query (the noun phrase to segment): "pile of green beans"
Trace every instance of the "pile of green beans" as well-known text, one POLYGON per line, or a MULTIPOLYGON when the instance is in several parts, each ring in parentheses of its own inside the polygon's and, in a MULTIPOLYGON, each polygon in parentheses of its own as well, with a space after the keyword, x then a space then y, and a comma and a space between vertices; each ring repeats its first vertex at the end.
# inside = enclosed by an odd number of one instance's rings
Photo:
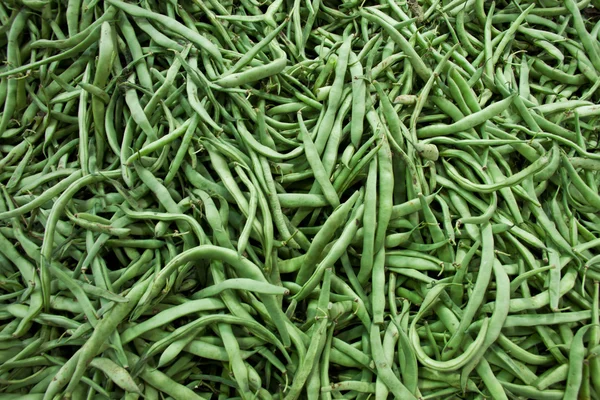
POLYGON ((600 399, 600 143, 598 131, 600 112, 600 2, 592 0, 188 0, 4 0, 0 2, 0 200, 0 399, 147 399, 522 399, 600 399))

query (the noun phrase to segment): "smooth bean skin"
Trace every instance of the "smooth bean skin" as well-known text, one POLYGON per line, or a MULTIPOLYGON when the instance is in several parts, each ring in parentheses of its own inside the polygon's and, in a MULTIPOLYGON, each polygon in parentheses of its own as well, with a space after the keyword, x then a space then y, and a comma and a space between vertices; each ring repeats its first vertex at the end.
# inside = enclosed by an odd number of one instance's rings
POLYGON ((127 13, 137 17, 152 19, 162 24, 189 39, 201 48, 205 49, 210 54, 218 61, 222 62, 222 56, 218 48, 212 43, 198 33, 167 17, 153 12, 148 11, 140 7, 123 2, 119 0, 110 0, 111 4, 127 13))
POLYGON ((417 132, 418 137, 422 139, 431 137, 448 135, 454 133, 474 127, 485 122, 494 116, 504 111, 513 103, 514 95, 493 104, 482 110, 472 114, 453 124, 447 125, 431 125, 427 127, 419 128, 417 132))
MULTIPOLYGON (((192 260, 213 259, 226 262, 236 268, 241 275, 251 279, 266 282, 266 280, 260 269, 250 261, 244 258, 240 258, 235 251, 211 245, 203 245, 190 249, 173 258, 165 267, 152 283, 150 291, 144 295, 144 298, 140 300, 140 310, 144 310, 144 306, 162 290, 167 280, 176 268, 192 260)), ((281 330, 284 345, 289 345, 289 335, 284 325, 283 325, 286 318, 282 311, 277 306, 274 298, 267 296, 260 296, 265 304, 271 309, 273 313, 272 317, 276 326, 281 330)))
POLYGON ((75 399, 314 399, 430 399, 593 398, 600 391, 600 249, 598 121, 599 115, 600 25, 595 18, 598 0, 522 2, 467 0, 347 2, 288 0, 223 2, 214 0, 188 2, 64 0, 59 8, 45 0, 0 1, 0 29, 6 62, 0 69, 0 368, 1 398, 75 399))

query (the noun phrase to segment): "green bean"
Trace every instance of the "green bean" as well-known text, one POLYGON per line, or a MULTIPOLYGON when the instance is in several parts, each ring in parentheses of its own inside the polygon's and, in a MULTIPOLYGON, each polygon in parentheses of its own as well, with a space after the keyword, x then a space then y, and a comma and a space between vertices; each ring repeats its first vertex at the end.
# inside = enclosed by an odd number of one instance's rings
POLYGON ((53 275, 70 290, 77 299, 77 300, 85 314, 87 319, 94 328, 98 321, 97 314, 88 298, 81 287, 75 283, 72 279, 67 273, 63 271, 58 267, 51 263, 49 266, 53 275))
MULTIPOLYGON (((353 181, 366 165, 370 163, 378 153, 384 142, 380 141, 375 148, 374 148, 362 158, 358 158, 363 155, 362 149, 365 145, 359 149, 352 158, 350 164, 351 164, 350 168, 345 169, 334 179, 334 188, 341 193, 343 193, 350 186, 353 181)), ((378 138, 378 134, 373 137, 378 138)))
POLYGON ((297 372, 297 374, 285 398, 289 400, 296 399, 298 398, 303 387, 314 365, 319 358, 324 346, 326 338, 325 333, 327 325, 327 318, 322 318, 316 322, 314 330, 310 343, 308 347, 306 356, 302 364, 297 372))
POLYGON ((349 56, 351 46, 352 36, 347 36, 339 50, 337 62, 335 69, 335 78, 328 97, 328 105, 322 120, 318 127, 315 140, 315 146, 319 155, 323 152, 327 140, 334 123, 336 114, 342 101, 342 95, 343 87, 349 56))
POLYGON ((518 18, 515 19, 508 30, 504 32, 504 35, 502 39, 495 49, 493 54, 492 61, 492 69, 498 61, 500 56, 504 50, 506 46, 514 36, 520 25, 526 20, 528 13, 534 9, 533 5, 531 5, 523 10, 521 12, 518 18))
POLYGON ((447 125, 432 125, 418 129, 417 134, 419 138, 424 138, 447 135, 468 129, 484 123, 494 116, 506 110, 512 103, 514 95, 510 95, 512 96, 493 104, 478 112, 472 114, 453 124, 447 125))
POLYGON ((200 299, 214 296, 224 290, 231 289, 249 290, 265 294, 282 295, 289 294, 288 290, 282 287, 273 285, 266 283, 256 282, 250 279, 236 278, 238 279, 231 279, 219 284, 204 289, 194 294, 193 299, 200 299))
POLYGON ((82 228, 100 233, 105 233, 110 235, 123 236, 128 236, 132 230, 125 228, 114 228, 109 225, 100 224, 87 221, 84 219, 79 218, 75 215, 68 213, 69 219, 74 223, 82 227, 82 228))
POLYGON ((587 31, 583 22, 578 5, 573 0, 565 1, 565 8, 573 15, 573 24, 576 31, 583 46, 591 58, 591 60, 596 70, 600 70, 600 57, 597 45, 595 41, 587 31))
POLYGON ((378 212, 377 229, 375 233, 375 237, 374 248, 376 252, 383 248, 385 235, 388 224, 391 218, 393 205, 393 189, 394 177, 392 169, 392 156, 390 146, 385 136, 382 141, 382 145, 378 153, 378 168, 379 182, 385 182, 385 184, 380 184, 378 194, 378 212))
MULTIPOLYGON (((202 399, 202 397, 197 394, 192 390, 173 380, 163 373, 157 370, 150 370, 149 368, 145 368, 140 374, 140 377, 150 385, 157 387, 174 398, 202 399)), ((135 363, 138 361, 138 357, 134 354, 130 352, 126 352, 127 356, 130 363, 135 363)))
POLYGON ((377 159, 370 162, 369 173, 366 184, 365 195, 365 206, 364 219, 363 223, 364 227, 362 254, 360 268, 358 275, 357 275, 359 282, 365 282, 371 275, 375 253, 375 245, 376 225, 366 222, 375 220, 377 207, 377 194, 376 190, 377 184, 377 159))
MULTIPOLYGON (((327 176, 331 175, 337 162, 339 147, 342 137, 345 133, 342 128, 342 123, 350 109, 352 97, 349 94, 349 89, 346 89, 342 95, 344 98, 337 116, 336 116, 332 130, 327 141, 326 147, 323 153, 323 166, 327 176)), ((349 131, 348 126, 344 130, 349 131)), ((313 191, 317 190, 314 186, 313 191)))
POLYGON ((590 189, 577 173, 572 165, 568 161, 567 157, 561 152, 561 158, 562 164, 566 171, 574 186, 585 196, 585 200, 589 203, 589 205, 595 208, 600 207, 600 197, 590 189))
POLYGON ((457 331, 448 342, 445 347, 443 356, 446 360, 457 351, 459 345, 462 341, 464 331, 466 327, 470 325, 476 309, 480 306, 492 272, 494 261, 494 253, 489 249, 493 248, 494 242, 491 230, 491 226, 488 222, 481 230, 482 246, 482 255, 480 268, 472 295, 464 311, 457 331))
POLYGON ((196 220, 188 215, 182 214, 151 212, 135 212, 123 206, 119 208, 124 212, 124 214, 128 217, 135 220, 154 219, 161 221, 182 220, 188 224, 198 239, 199 243, 206 243, 207 241, 206 236, 202 228, 196 220))
POLYGON ((127 165, 131 165, 135 161, 140 159, 144 156, 151 154, 156 151, 171 143, 184 134, 189 131, 188 127, 189 128, 193 121, 191 119, 186 121, 177 128, 168 134, 161 137, 153 141, 137 151, 128 158, 125 162, 127 165))
POLYGON ((475 188, 484 193, 490 193, 498 189, 519 183, 530 175, 541 170, 549 161, 549 155, 545 155, 540 157, 526 168, 500 182, 491 184, 481 184, 473 183, 459 175, 455 168, 449 163, 443 160, 447 172, 464 188, 468 190, 475 188))
POLYGON ((556 69, 553 69, 542 61, 538 59, 536 59, 533 64, 534 68, 544 75, 559 82, 572 85, 581 85, 587 81, 587 78, 583 75, 570 75, 556 69))
POLYGON ((7 399, 22 392, 37 398, 72 397, 175 398, 386 398, 390 392, 397 398, 591 398, 598 392, 600 357, 598 314, 600 228, 595 125, 598 121, 599 24, 588 25, 597 1, 527 3, 469 0, 368 4, 347 0, 337 8, 322 0, 224 3, 212 0, 177 6, 174 2, 66 1, 61 9, 26 0, 19 9, 0 3, 0 25, 7 62, 0 72, 0 99, 5 99, 0 124, 0 314, 0 376, 7 399))
POLYGON ((375 385, 367 382, 357 381, 344 381, 342 382, 332 383, 330 387, 323 387, 320 392, 326 392, 340 390, 338 391, 347 390, 362 393, 375 393, 375 385))
POLYGON ((250 390, 248 379, 248 371, 244 363, 239 350, 239 346, 232 330, 231 325, 227 324, 219 324, 218 328, 224 341, 225 347, 228 352, 234 375, 241 391, 243 395, 247 395, 250 390))
POLYGON ((337 261, 350 243, 351 239, 355 234, 358 229, 359 221, 361 220, 364 209, 364 205, 361 204, 352 215, 350 220, 346 225, 339 240, 335 242, 335 243, 331 250, 319 264, 313 273, 303 286, 300 292, 294 295, 295 300, 300 300, 306 297, 317 285, 323 274, 327 268, 337 261))
POLYGON ((285 53, 281 52, 280 57, 265 65, 260 67, 254 67, 248 70, 242 72, 229 74, 226 76, 218 79, 213 83, 225 88, 230 88, 240 86, 260 80, 278 74, 282 72, 287 62, 287 58, 285 53))
POLYGON ((483 356, 489 346, 495 342, 501 334, 501 330, 505 320, 509 313, 510 291, 510 286, 508 276, 499 262, 495 260, 493 268, 496 281, 496 295, 497 303, 495 304, 494 311, 490 320, 490 327, 483 342, 482 346, 478 351, 477 355, 465 366, 461 373, 461 387, 465 390, 469 374, 477 365, 479 361, 483 356))
POLYGON ((431 72, 421 59, 414 49, 409 43, 398 31, 379 16, 371 13, 371 11, 361 10, 361 15, 365 18, 380 25, 398 45, 403 52, 408 55, 410 61, 418 75, 425 81, 429 79, 431 72))
POLYGON ((364 98, 366 90, 366 84, 362 78, 363 74, 363 69, 358 56, 351 52, 349 60, 349 66, 352 76, 352 105, 351 140, 354 147, 358 148, 360 143, 364 127, 363 126, 363 120, 365 113, 365 109, 364 98))
POLYGON ((304 123, 301 112, 298 112, 298 119, 300 124, 305 153, 316 179, 329 203, 335 208, 340 205, 339 197, 327 176, 324 166, 319 158, 318 149, 312 141, 304 123))
POLYGON ((142 394, 139 388, 132 379, 127 371, 109 359, 103 358, 95 358, 90 362, 90 366, 100 369, 104 373, 111 378, 111 380, 117 384, 121 388, 129 392, 137 393, 142 394))
MULTIPOLYGON (((240 275, 259 281, 265 281, 264 277, 257 266, 243 258, 239 258, 235 252, 222 248, 210 245, 203 245, 191 249, 173 258, 165 268, 156 277, 149 292, 145 294, 144 299, 140 302, 142 304, 153 298, 162 288, 167 279, 179 265, 185 264, 188 260, 207 258, 220 260, 230 263, 234 268, 238 267, 240 275)), ((271 318, 275 318, 275 323, 279 328, 281 323, 278 316, 279 311, 274 313, 271 318)), ((270 304, 266 307, 271 307, 273 300, 265 296, 261 296, 264 302, 270 304)), ((290 336, 282 334, 283 337, 290 336)))
POLYGON ((577 394, 580 390, 582 380, 581 371, 583 367, 583 359, 584 355, 583 338, 591 326, 589 325, 579 329, 573 340, 569 357, 569 368, 566 385, 566 389, 564 393, 564 397, 573 396, 577 396, 577 394))
POLYGON ((76 192, 87 185, 97 182, 100 182, 107 178, 113 178, 117 176, 114 172, 110 173, 84 176, 78 179, 68 186, 64 192, 53 206, 52 211, 48 219, 48 225, 44 235, 44 242, 41 251, 41 260, 42 265, 41 274, 41 282, 45 305, 48 306, 50 293, 48 267, 52 259, 52 247, 54 240, 55 225, 66 204, 76 192))
POLYGON ((373 324, 370 330, 370 341, 372 354, 379 376, 383 382, 392 393, 399 398, 404 398, 411 399, 416 398, 414 394, 410 392, 394 374, 391 368, 385 359, 385 356, 379 332, 380 332, 379 325, 373 324))
POLYGON ((222 62, 222 57, 220 52, 216 46, 196 32, 171 19, 166 16, 155 13, 134 5, 128 4, 118 0, 110 0, 111 4, 127 13, 136 17, 150 19, 155 21, 163 25, 169 29, 181 35, 190 39, 196 45, 205 50, 219 62, 222 62))
MULTIPOLYGON (((588 319, 591 317, 591 311, 578 311, 569 313, 553 314, 537 314, 534 319, 528 320, 520 315, 511 315, 507 317, 504 327, 507 328, 520 326, 521 327, 543 325, 551 325, 572 322, 576 322, 588 319)), ((474 322, 469 329, 474 329, 479 328, 482 324, 478 322, 474 322)))
POLYGON ((25 167, 30 163, 34 148, 33 146, 29 146, 28 150, 13 172, 11 177, 6 185, 6 191, 12 191, 17 184, 21 179, 24 172, 25 167))
POLYGON ((25 279, 32 292, 30 296, 30 304, 29 309, 25 314, 16 329, 12 334, 13 336, 18 337, 26 332, 31 322, 40 312, 43 305, 42 291, 37 287, 41 286, 40 281, 35 271, 35 268, 26 258, 22 257, 4 236, 0 234, 0 252, 16 266, 21 274, 25 279))
POLYGON ((121 303, 115 306, 107 316, 100 320, 91 337, 85 344, 78 353, 65 363, 46 391, 45 397, 51 397, 69 382, 65 392, 70 393, 79 380, 83 376, 84 370, 94 357, 97 350, 106 339, 109 333, 113 331, 118 323, 128 314, 144 291, 149 283, 149 279, 134 286, 134 289, 126 296, 130 301, 126 303, 121 303))

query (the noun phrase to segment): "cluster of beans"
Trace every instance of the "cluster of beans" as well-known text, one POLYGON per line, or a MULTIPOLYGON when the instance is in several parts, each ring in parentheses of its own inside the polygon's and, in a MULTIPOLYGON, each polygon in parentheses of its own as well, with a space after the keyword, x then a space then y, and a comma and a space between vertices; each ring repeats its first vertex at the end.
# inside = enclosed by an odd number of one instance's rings
POLYGON ((600 395, 600 197, 599 193, 600 41, 597 1, 583 0, 224 0, 4 0, 0 2, 0 360, 0 399, 45 400, 63 399, 408 399, 597 399, 600 395))

